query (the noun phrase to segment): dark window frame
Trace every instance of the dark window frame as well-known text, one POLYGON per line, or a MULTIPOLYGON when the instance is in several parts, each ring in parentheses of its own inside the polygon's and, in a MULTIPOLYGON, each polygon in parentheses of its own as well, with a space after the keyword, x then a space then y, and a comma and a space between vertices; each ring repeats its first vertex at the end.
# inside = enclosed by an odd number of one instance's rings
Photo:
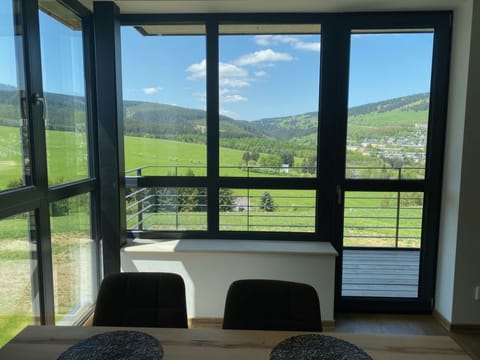
MULTIPOLYGON (((121 26, 202 24, 206 26, 207 81, 207 176, 188 177, 156 176, 126 177, 126 187, 206 187, 208 192, 208 229, 204 231, 164 231, 128 230, 128 237, 163 238, 246 239, 289 240, 294 236, 296 240, 315 241, 329 241, 339 250, 341 246, 341 230, 337 224, 341 224, 342 215, 338 208, 338 192, 362 188, 368 189, 406 191, 421 190, 441 183, 441 173, 430 171, 443 163, 443 144, 445 121, 446 110, 439 100, 446 99, 446 77, 438 73, 438 68, 443 67, 448 60, 438 61, 438 38, 448 44, 451 12, 446 11, 427 12, 334 13, 330 14, 312 13, 204 14, 124 14, 119 17, 121 26), (219 25, 228 24, 255 24, 321 24, 322 48, 320 55, 320 87, 318 103, 319 117, 317 152, 317 176, 310 178, 259 178, 219 177, 219 152, 218 55, 219 25), (428 161, 425 180, 346 180, 344 174, 348 87, 349 39, 350 31, 357 28, 378 31, 384 30, 435 29, 434 61, 432 65, 432 102, 429 120, 429 143, 426 155, 434 161, 428 161), (317 191, 315 232, 311 233, 293 232, 237 231, 219 231, 218 190, 225 187, 244 189, 307 189, 317 191), (328 165, 331 176, 321 176, 321 169, 328 165), (341 165, 331 167, 337 162, 341 165), (435 181, 426 181, 433 177, 435 181)), ((440 203, 438 191, 433 191, 436 205, 440 203)), ((439 55, 449 57, 442 49, 439 55)), ((429 210, 431 201, 426 201, 429 210)))
MULTIPOLYGON (((35 228, 31 230, 32 241, 36 243, 38 260, 37 264, 38 284, 34 279, 32 285, 38 293, 40 305, 40 324, 45 325, 55 325, 54 287, 52 263, 52 250, 50 226, 50 203, 83 194, 90 194, 90 211, 91 237, 96 243, 98 256, 96 260, 97 272, 94 286, 98 286, 101 278, 100 238, 98 210, 98 204, 99 182, 97 178, 98 168, 96 141, 97 135, 95 115, 93 107, 95 95, 92 89, 93 55, 93 44, 91 14, 89 10, 74 1, 67 1, 68 9, 81 19, 82 25, 82 33, 86 105, 86 122, 88 141, 88 176, 84 179, 51 187, 48 186, 46 137, 44 122, 42 118, 42 104, 33 103, 34 96, 43 97, 43 82, 42 78, 39 19, 39 8, 37 0, 18 0, 17 4, 22 14, 23 49, 24 55, 24 68, 26 83, 26 110, 29 129, 29 140, 30 144, 32 181, 27 185, 14 189, 0 192, 0 221, 14 215, 33 212, 35 219, 35 228)), ((79 322, 86 319, 78 319, 79 322)))

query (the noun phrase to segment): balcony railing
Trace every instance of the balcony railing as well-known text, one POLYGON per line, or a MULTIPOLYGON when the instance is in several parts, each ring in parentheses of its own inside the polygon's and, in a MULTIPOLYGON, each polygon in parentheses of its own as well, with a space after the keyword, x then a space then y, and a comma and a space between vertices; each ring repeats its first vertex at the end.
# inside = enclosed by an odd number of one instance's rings
MULTIPOLYGON (((423 210, 423 192, 374 192, 346 191, 344 198, 344 247, 420 248, 423 210)), ((315 232, 315 212, 316 190, 304 190, 220 189, 219 218, 220 231, 311 232, 315 232)), ((207 231, 207 195, 206 188, 194 187, 186 188, 145 187, 141 188, 130 187, 127 197, 127 227, 133 231, 156 230, 183 231, 188 230, 207 231)), ((150 166, 130 170, 126 174, 134 174, 138 177, 144 176, 146 169, 156 171, 150 166)), ((396 172, 394 179, 402 179, 404 173, 415 169, 388 169, 396 172)), ((186 171, 186 167, 174 166, 174 173, 178 174, 186 171)), ((364 171, 366 168, 348 168, 347 173, 353 171, 364 171)), ((369 171, 385 170, 376 168, 369 171)))

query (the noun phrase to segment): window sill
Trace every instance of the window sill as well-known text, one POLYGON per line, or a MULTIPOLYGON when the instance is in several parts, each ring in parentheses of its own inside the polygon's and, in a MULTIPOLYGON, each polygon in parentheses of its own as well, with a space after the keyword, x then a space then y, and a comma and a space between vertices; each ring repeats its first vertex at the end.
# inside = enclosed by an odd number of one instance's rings
POLYGON ((193 239, 171 240, 157 240, 133 239, 121 251, 132 255, 144 253, 174 253, 178 252, 193 253, 258 253, 281 254, 321 255, 332 256, 338 256, 337 252, 331 244, 327 242, 297 241, 278 241, 244 240, 217 240, 193 239))

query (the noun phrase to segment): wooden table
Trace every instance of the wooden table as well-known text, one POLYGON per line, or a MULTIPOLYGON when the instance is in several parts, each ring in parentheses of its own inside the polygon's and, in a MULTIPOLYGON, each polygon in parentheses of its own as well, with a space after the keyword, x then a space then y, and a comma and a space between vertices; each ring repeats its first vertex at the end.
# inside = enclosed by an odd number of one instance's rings
MULTIPOLYGON (((0 350, 0 359, 37 359, 55 359, 64 351, 78 341, 93 335, 110 331, 127 329, 145 332, 159 339, 164 349, 166 360, 187 359, 207 360, 224 359, 238 360, 253 359, 268 359, 271 349, 282 340, 288 337, 300 334, 299 332, 259 331, 204 329, 119 328, 102 327, 28 326, 0 350)), ((449 336, 413 336, 331 333, 322 333, 343 339, 357 345, 368 353, 375 359, 386 359, 390 360, 403 359, 435 359, 440 360, 471 359, 449 336)))

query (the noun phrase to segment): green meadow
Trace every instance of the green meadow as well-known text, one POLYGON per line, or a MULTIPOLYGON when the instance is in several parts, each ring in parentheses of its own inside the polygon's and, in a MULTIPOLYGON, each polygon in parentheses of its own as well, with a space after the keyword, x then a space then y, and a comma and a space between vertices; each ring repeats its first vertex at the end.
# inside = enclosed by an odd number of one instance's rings
MULTIPOLYGON (((233 197, 238 198, 249 199, 248 211, 234 211, 220 212, 220 229, 227 231, 244 231, 248 230, 271 231, 297 231, 314 232, 315 192, 311 190, 268 190, 274 201, 274 211, 268 212, 260 209, 262 195, 267 190, 257 189, 231 189, 233 197)), ((189 171, 198 176, 206 176, 206 145, 168 140, 126 136, 124 140, 125 152, 125 169, 129 170, 144 167, 141 175, 186 175, 189 171)), ((350 200, 348 193, 345 205, 345 241, 346 245, 367 246, 393 246, 397 217, 396 193, 351 193, 355 196, 350 200)), ((53 185, 85 178, 87 174, 87 150, 85 133, 47 131, 49 183, 53 185)), ((9 184, 21 178, 21 165, 20 136, 18 128, 0 126, 0 148, 7 149, 0 154, 0 189, 8 188, 9 184)), ((205 230, 206 214, 202 212, 166 212, 148 214, 149 219, 145 221, 145 228, 160 230, 179 230, 188 229, 205 230)), ((416 199, 420 194, 414 194, 415 200, 401 199, 399 242, 401 247, 417 247, 420 236, 421 208, 421 199, 416 199)), ((295 176, 291 172, 277 175, 248 171, 242 160, 243 151, 226 148, 220 148, 221 176, 295 176)), ((60 232, 69 230, 68 216, 54 216, 52 221, 60 232)), ((15 237, 13 233, 9 234, 9 227, 14 232, 16 219, 3 222, 4 238, 15 237)), ((136 225, 137 218, 132 215, 136 209, 129 210, 130 226, 136 225)), ((87 217, 86 211, 80 211, 78 215, 87 217)), ((135 171, 127 174, 135 176, 135 171)), ((296 163, 301 161, 296 158, 296 163)))

